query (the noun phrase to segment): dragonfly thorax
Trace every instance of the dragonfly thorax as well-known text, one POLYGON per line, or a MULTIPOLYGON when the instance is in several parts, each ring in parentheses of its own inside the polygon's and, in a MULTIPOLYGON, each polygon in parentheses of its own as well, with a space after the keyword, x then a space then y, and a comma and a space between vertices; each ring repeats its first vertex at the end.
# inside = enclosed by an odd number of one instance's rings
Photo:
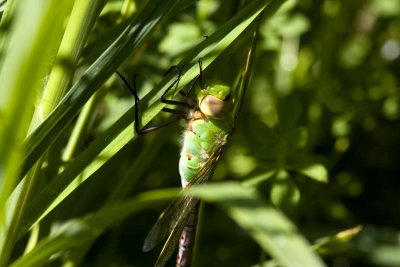
POLYGON ((207 118, 206 116, 200 109, 196 108, 197 109, 191 109, 187 115, 186 119, 188 120, 186 121, 192 121, 201 119, 205 119, 207 118))

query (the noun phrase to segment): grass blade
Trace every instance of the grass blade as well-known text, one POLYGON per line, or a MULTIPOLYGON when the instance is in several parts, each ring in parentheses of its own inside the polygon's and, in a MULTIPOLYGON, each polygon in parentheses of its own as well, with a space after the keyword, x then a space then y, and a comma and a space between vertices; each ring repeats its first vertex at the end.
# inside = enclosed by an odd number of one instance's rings
MULTIPOLYGON (((19 234, 21 236, 38 221, 45 216, 82 183, 96 171, 102 165, 97 162, 90 164, 96 157, 101 157, 104 155, 112 156, 122 148, 125 144, 131 140, 134 134, 132 128, 131 122, 134 117, 132 109, 121 117, 116 123, 89 145, 87 149, 77 156, 77 158, 67 166, 63 172, 51 183, 30 203, 29 208, 31 212, 28 216, 23 219, 23 226, 19 234), (84 175, 78 176, 85 169, 84 175)), ((196 62, 198 57, 204 58, 204 68, 208 65, 236 38, 240 35, 243 31, 257 16, 267 5, 267 1, 253 1, 245 8, 216 32, 196 47, 183 61, 187 62, 196 62), (238 22, 244 19, 243 23, 238 22)), ((142 99, 143 104, 140 108, 145 109, 146 104, 153 103, 143 113, 143 123, 146 123, 161 111, 163 105, 158 102, 159 92, 162 92, 171 81, 171 77, 165 77, 155 89, 142 99)), ((180 85, 183 86, 193 79, 197 73, 197 65, 192 63, 192 67, 187 70, 181 81, 180 85)), ((82 101, 72 96, 70 93, 67 98, 73 97, 76 102, 82 101)))
POLYGON ((252 189, 243 187, 238 183, 214 183, 210 184, 204 184, 194 187, 192 193, 203 200, 215 203, 223 209, 230 217, 250 234, 253 239, 257 242, 264 251, 270 254, 282 264, 289 267, 305 266, 312 267, 321 267, 326 265, 322 261, 312 250, 309 244, 285 215, 276 209, 262 198, 252 189))

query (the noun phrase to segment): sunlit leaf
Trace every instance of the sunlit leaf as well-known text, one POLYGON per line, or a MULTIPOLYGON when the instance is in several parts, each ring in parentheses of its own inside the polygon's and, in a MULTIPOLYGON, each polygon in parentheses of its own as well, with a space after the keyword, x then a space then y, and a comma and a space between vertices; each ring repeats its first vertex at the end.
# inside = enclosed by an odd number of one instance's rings
POLYGON ((300 193, 298 188, 293 182, 286 171, 282 170, 276 174, 272 188, 270 198, 273 203, 278 207, 284 210, 290 209, 296 206, 300 199, 300 193))
POLYGON ((193 194, 206 201, 213 202, 220 206, 237 223, 262 247, 264 251, 270 254, 285 266, 306 266, 313 267, 326 265, 314 254, 306 240, 300 235, 295 227, 281 212, 274 208, 262 198, 253 190, 243 187, 235 183, 225 183, 217 184, 200 185, 193 188, 193 194))
POLYGON ((310 165, 304 167, 304 168, 299 169, 299 172, 319 182, 327 183, 328 181, 328 172, 324 165, 317 163, 315 163, 310 165))

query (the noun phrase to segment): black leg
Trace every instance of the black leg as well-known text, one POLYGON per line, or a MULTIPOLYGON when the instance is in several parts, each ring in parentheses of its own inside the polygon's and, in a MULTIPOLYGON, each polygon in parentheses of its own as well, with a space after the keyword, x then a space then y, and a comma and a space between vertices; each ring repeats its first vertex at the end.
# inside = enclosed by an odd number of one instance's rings
MULTIPOLYGON (((181 78, 181 74, 183 69, 186 65, 186 64, 179 68, 176 66, 171 67, 166 73, 167 74, 173 70, 174 69, 178 70, 178 75, 176 79, 174 81, 164 92, 161 96, 160 98, 160 102, 171 105, 187 107, 185 108, 191 108, 193 107, 190 103, 181 101, 173 100, 169 100, 165 98, 165 96, 171 89, 175 87, 176 89, 179 85, 179 82, 181 78)), ((186 99, 187 97, 184 92, 180 91, 180 94, 184 96, 185 96, 186 99)))
POLYGON ((203 75, 202 60, 200 57, 198 61, 199 69, 199 81, 201 89, 205 89, 205 83, 204 85, 203 75))
POLYGON ((191 85, 189 88, 188 93, 187 91, 187 96, 190 95, 191 91, 193 90, 197 83, 199 83, 201 89, 205 89, 205 86, 203 80, 203 73, 202 62, 201 57, 198 61, 199 69, 199 75, 196 76, 191 85))
POLYGON ((178 70, 179 73, 179 67, 177 65, 173 65, 175 66, 171 66, 164 74, 164 77, 168 75, 171 71, 176 70, 178 70))
MULTIPOLYGON (((145 134, 174 123, 186 117, 187 112, 182 110, 176 110, 168 108, 164 108, 161 110, 175 115, 170 119, 153 126, 151 126, 140 128, 139 125, 139 109, 138 105, 140 100, 137 93, 136 86, 136 81, 138 74, 134 75, 133 80, 133 86, 130 85, 124 76, 117 71, 117 74, 122 80, 126 86, 132 93, 135 99, 135 121, 134 126, 136 133, 140 135, 145 134)), ((175 80, 167 89, 163 94, 163 97, 179 80, 181 75, 175 80)), ((174 103, 165 103, 170 104, 178 105, 174 102, 181 103, 180 106, 191 107, 187 102, 185 106, 181 104, 185 102, 174 101, 170 101, 174 103)), ((168 72, 172 70, 175 67, 171 67, 171 68, 168 72)))
POLYGON ((135 121, 134 126, 136 133, 140 134, 138 135, 142 134, 144 129, 140 129, 138 123, 139 123, 138 116, 138 104, 140 99, 139 98, 136 89, 136 81, 138 74, 135 74, 133 78, 133 86, 130 85, 124 76, 117 71, 116 72, 118 76, 119 76, 126 86, 130 91, 133 95, 135 100, 135 107, 134 105, 135 111, 135 121))

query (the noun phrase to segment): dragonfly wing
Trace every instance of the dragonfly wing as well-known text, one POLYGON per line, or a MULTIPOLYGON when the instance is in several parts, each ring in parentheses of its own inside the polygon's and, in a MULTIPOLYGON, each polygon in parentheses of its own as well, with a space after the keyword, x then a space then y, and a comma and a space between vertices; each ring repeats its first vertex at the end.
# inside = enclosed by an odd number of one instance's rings
POLYGON ((157 221, 148 234, 144 242, 143 251, 149 251, 169 234, 155 266, 159 267, 163 266, 172 255, 179 240, 180 235, 185 225, 187 216, 199 200, 188 194, 188 190, 195 184, 199 184, 207 181, 212 175, 219 157, 224 147, 225 146, 220 146, 209 158, 197 174, 191 180, 185 188, 173 202, 171 202, 164 212, 160 216, 157 221))
POLYGON ((199 200, 192 197, 187 197, 185 203, 185 207, 181 211, 178 218, 176 219, 175 224, 168 237, 162 249, 155 265, 155 267, 163 267, 169 258, 172 256, 179 241, 180 236, 185 226, 188 215, 191 211, 197 204, 199 200))
POLYGON ((145 240, 142 248, 145 253, 151 250, 162 240, 166 238, 168 234, 172 231, 173 227, 176 223, 176 219, 175 213, 179 211, 184 205, 185 199, 180 197, 181 193, 174 201, 170 203, 166 209, 162 212, 157 221, 153 226, 147 236, 145 240))

